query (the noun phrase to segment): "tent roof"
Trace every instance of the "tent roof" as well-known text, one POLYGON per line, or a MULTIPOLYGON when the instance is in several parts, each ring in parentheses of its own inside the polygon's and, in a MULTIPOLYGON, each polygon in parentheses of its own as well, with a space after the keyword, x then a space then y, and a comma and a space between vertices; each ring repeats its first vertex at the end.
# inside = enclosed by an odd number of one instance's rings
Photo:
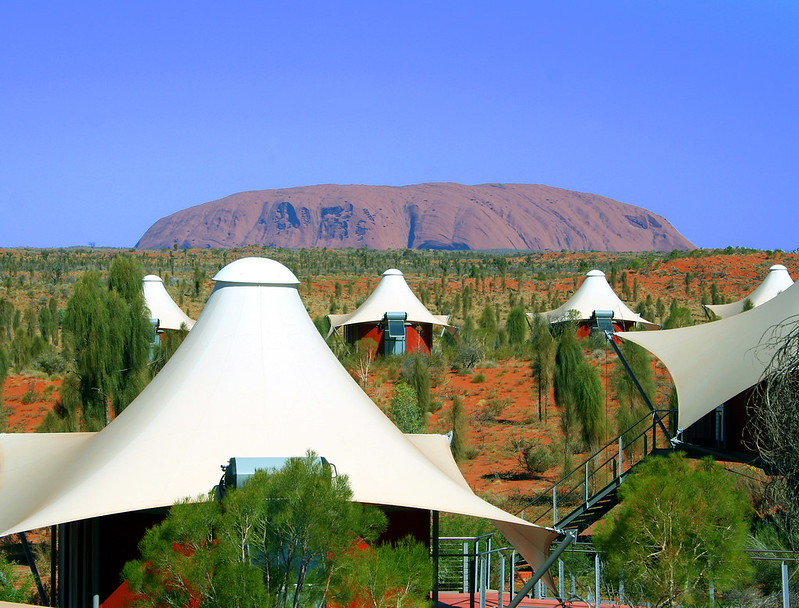
POLYGON ((158 375, 113 422, 96 434, 0 435, 0 535, 109 514, 171 505, 178 499, 207 493, 220 480, 220 466, 233 457, 276 457, 303 456, 309 448, 335 464, 340 474, 348 474, 356 501, 428 509, 482 517, 495 522, 526 558, 539 565, 556 533, 527 523, 485 502, 470 491, 449 454, 445 439, 416 439, 405 437, 367 396, 332 354, 310 319, 298 294, 296 276, 273 260, 249 258, 234 262, 216 274, 217 284, 192 331, 158 375))
POLYGON ((432 315, 413 293, 407 284, 401 271, 393 268, 385 271, 380 281, 375 289, 361 306, 351 313, 339 315, 328 315, 331 327, 328 336, 339 327, 347 325, 366 323, 378 323, 383 319, 386 312, 407 312, 407 321, 411 323, 424 323, 449 327, 447 315, 432 315))
POLYGON ((146 305, 150 312, 151 318, 159 319, 159 329, 179 330, 183 324, 187 329, 191 329, 195 322, 182 311, 166 291, 162 279, 156 275, 151 275, 144 276, 143 283, 143 291, 146 305))
POLYGON ((785 322, 799 314, 799 285, 794 285, 781 294, 755 309, 724 319, 695 326, 652 332, 619 332, 614 334, 643 346, 661 360, 670 372, 678 394, 678 427, 683 430, 729 399, 758 383, 786 331, 785 322))
MULTIPOLYGON (((658 327, 658 325, 646 320, 631 310, 619 299, 606 280, 605 273, 596 269, 588 272, 585 279, 580 286, 567 302, 553 310, 542 313, 551 324, 575 319, 570 311, 578 311, 577 320, 589 320, 595 310, 609 310, 613 312, 613 319, 619 321, 625 321, 638 323, 649 329, 658 327)), ((533 317, 536 313, 528 313, 528 317, 533 317)))
POLYGON ((791 286, 793 281, 785 265, 778 264, 770 267, 769 272, 759 286, 746 297, 736 302, 731 303, 714 305, 709 304, 704 307, 710 310, 719 318, 726 318, 744 312, 747 300, 751 302, 752 307, 756 307, 770 300, 791 286))

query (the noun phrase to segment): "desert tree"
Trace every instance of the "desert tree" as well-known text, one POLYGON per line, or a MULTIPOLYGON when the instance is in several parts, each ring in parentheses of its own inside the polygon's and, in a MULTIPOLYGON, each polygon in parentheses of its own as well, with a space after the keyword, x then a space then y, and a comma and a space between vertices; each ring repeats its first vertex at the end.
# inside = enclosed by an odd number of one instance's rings
POLYGON ((453 395, 452 404, 449 416, 449 424, 452 434, 452 438, 450 443, 450 447, 453 457, 457 461, 463 461, 467 456, 468 448, 466 438, 468 419, 464 410, 462 401, 458 395, 453 395))
POLYGON ((598 369, 584 361, 575 370, 573 393, 574 405, 576 417, 579 422, 581 437, 585 446, 592 452, 596 451, 604 441, 606 434, 606 422, 603 415, 604 391, 598 369))
POLYGON ((578 370, 584 363, 584 356, 581 348, 576 338, 573 325, 568 324, 563 329, 558 340, 554 363, 553 376, 554 395, 556 403, 560 411, 560 426, 563 437, 564 447, 563 464, 565 469, 570 468, 574 437, 578 423, 576 407, 578 370))
POLYGON ((745 549, 749 534, 750 507, 745 493, 738 488, 730 473, 709 458, 694 465, 681 453, 673 453, 666 457, 655 457, 645 460, 619 489, 621 504, 600 522, 593 538, 611 578, 624 581, 626 599, 634 606, 646 602, 657 608, 684 605, 704 605, 711 585, 718 591, 730 590, 744 583, 751 568, 745 549))
MULTIPOLYGON (((614 364, 614 374, 612 378, 612 387, 617 395, 618 405, 615 416, 616 427, 619 434, 624 433, 623 444, 624 448, 629 450, 631 441, 642 431, 644 426, 648 426, 648 422, 641 422, 641 426, 631 429, 633 425, 644 417, 649 410, 641 394, 620 359, 614 364)), ((650 403, 654 403, 655 389, 655 383, 649 354, 644 348, 633 342, 624 340, 620 346, 621 353, 644 392, 650 403)))
POLYGON ((63 326, 66 343, 72 362, 72 368, 64 382, 62 395, 65 408, 71 412, 80 411, 84 427, 88 430, 96 430, 108 423, 111 406, 118 415, 145 386, 148 378, 149 339, 151 328, 141 289, 142 271, 137 261, 119 255, 112 263, 107 287, 97 271, 89 270, 81 276, 67 305, 63 326))
POLYGON ((332 591, 337 605, 354 606, 362 606, 366 608, 424 608, 429 605, 426 597, 433 575, 433 567, 427 548, 409 536, 397 542, 347 552, 341 562, 337 583, 332 591))
POLYGON ((772 475, 765 494, 773 504, 771 520, 784 538, 784 542, 793 550, 799 550, 799 451, 799 317, 792 317, 764 337, 764 346, 769 344, 775 347, 774 353, 764 373, 763 380, 748 407, 748 429, 755 447, 766 468, 772 475))
POLYGON ((523 344, 527 338, 527 324, 526 315, 522 306, 514 306, 509 313, 506 322, 506 330, 509 344, 513 346, 517 347, 523 344))
POLYGON ((402 378, 412 386, 415 392, 418 406, 423 415, 430 413, 433 408, 431 392, 431 378, 428 357, 426 354, 419 352, 409 353, 404 359, 402 370, 402 378))
POLYGON ((277 608, 323 605, 331 585, 339 574, 339 563, 359 538, 371 543, 385 527, 385 517, 378 509, 352 502, 352 493, 346 475, 331 475, 331 470, 310 452, 306 457, 290 459, 281 469, 258 471, 242 487, 229 490, 221 502, 209 497, 179 503, 173 506, 165 520, 148 531, 139 546, 140 558, 126 564, 123 575, 135 593, 134 606, 183 606, 242 607, 271 606, 277 608))
POLYGON ((531 362, 532 372, 536 380, 538 396, 538 421, 547 420, 547 407, 549 399, 549 390, 551 383, 557 345, 550 331, 549 324, 542 315, 535 315, 532 322, 531 337, 533 354, 531 362))

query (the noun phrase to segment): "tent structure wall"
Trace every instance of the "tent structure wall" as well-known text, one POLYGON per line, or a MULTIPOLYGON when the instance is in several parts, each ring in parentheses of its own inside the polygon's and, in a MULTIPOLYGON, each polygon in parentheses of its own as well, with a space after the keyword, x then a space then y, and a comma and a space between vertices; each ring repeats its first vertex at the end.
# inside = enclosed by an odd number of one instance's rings
POLYGON ((433 315, 418 299, 407 284, 402 272, 397 269, 388 269, 383 274, 381 280, 370 296, 354 311, 348 314, 328 315, 330 326, 329 337, 336 333, 343 337, 345 341, 351 344, 365 337, 371 337, 379 346, 376 352, 383 353, 385 349, 383 330, 384 318, 387 313, 405 313, 406 328, 405 352, 429 352, 433 345, 433 325, 450 329, 447 316, 433 315))
POLYGON ((683 441, 689 444, 705 447, 726 455, 730 460, 747 461, 753 458, 758 454, 754 448, 748 424, 749 416, 749 408, 754 406, 753 399, 757 389, 753 388, 742 392, 730 398, 724 403, 702 417, 683 432, 683 441))
MULTIPOLYGON (((344 340, 352 345, 366 337, 375 342, 377 353, 383 353, 385 349, 384 329, 381 324, 362 323, 362 324, 344 326, 344 340)), ((406 352, 417 352, 428 354, 432 348, 433 334, 433 325, 417 323, 415 324, 406 324, 406 352)))

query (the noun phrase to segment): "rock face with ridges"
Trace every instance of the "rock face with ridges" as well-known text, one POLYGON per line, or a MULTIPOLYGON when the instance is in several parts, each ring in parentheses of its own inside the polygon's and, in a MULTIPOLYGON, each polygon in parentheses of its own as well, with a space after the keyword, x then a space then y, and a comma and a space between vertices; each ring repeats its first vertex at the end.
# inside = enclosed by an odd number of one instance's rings
POLYGON ((245 192, 183 210, 158 220, 141 238, 136 247, 148 249, 169 248, 176 244, 181 248, 224 248, 248 245, 270 246, 283 248, 344 247, 379 249, 409 248, 414 249, 475 250, 503 249, 518 250, 668 251, 695 247, 663 218, 644 209, 599 196, 539 185, 511 184, 491 184, 472 186, 449 183, 431 183, 399 187, 347 185, 327 185, 245 192))

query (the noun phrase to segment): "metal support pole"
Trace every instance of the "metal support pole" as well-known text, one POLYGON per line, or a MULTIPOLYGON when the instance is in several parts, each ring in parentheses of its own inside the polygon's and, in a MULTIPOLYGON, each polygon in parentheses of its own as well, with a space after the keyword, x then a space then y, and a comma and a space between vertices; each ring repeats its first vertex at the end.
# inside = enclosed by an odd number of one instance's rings
POLYGON ((485 553, 479 557, 479 592, 480 596, 479 603, 480 608, 486 608, 486 585, 487 553, 485 553))
POLYGON ((50 605, 56 605, 58 596, 57 589, 57 563, 58 555, 57 526, 53 524, 50 528, 51 551, 50 558, 50 575, 51 587, 50 598, 51 602, 50 605))
POLYGON ((558 589, 559 599, 563 600, 565 591, 564 576, 564 571, 565 565, 563 560, 558 559, 558 589))
POLYGON ((507 608, 516 608, 524 597, 542 577, 560 556, 566 548, 576 540, 577 534, 575 530, 566 530, 564 538, 538 570, 534 572, 532 576, 517 594, 513 598, 507 608))
POLYGON ((709 598, 710 608, 714 608, 715 604, 715 589, 714 585, 713 580, 709 580, 709 598))
POLYGON ((440 557, 439 534, 439 512, 434 509, 431 513, 432 525, 431 524, 432 540, 433 578, 432 598, 433 604, 437 606, 439 598, 439 567, 440 557))
POLYGON ((486 587, 490 589, 490 578, 491 566, 492 544, 492 536, 489 536, 487 541, 486 564, 486 587))
POLYGON ((584 497, 584 504, 587 505, 589 498, 589 463, 587 460, 584 466, 584 493, 583 491, 584 497))
POLYGON ((499 567, 498 590, 498 608, 503 608, 503 601, 505 582, 505 559, 504 555, 500 555, 499 560, 499 567))
POLYGON ((553 527, 557 527, 558 518, 557 497, 557 484, 553 488, 553 527))
POLYGON ((623 465, 623 435, 620 435, 618 441, 619 442, 618 453, 619 472, 620 476, 624 472, 623 465))
POLYGON ((36 584, 41 601, 43 606, 49 606, 49 601, 46 592, 44 588, 31 550, 24 531, 17 534, 17 535, 21 544, 23 552, 36 584))
POLYGON ((601 601, 600 572, 600 561, 599 554, 595 552, 595 588, 596 608, 600 608, 601 601))
MULTIPOLYGON (((640 384, 620 350, 616 344, 611 333, 609 332, 605 332, 606 338, 613 348, 642 398, 651 411, 655 414, 655 409, 640 384)), ((656 415, 656 419, 667 440, 671 441, 671 437, 659 416, 656 415)))
POLYGON ((465 541, 463 544, 463 577, 462 581, 463 585, 463 593, 468 593, 469 589, 469 573, 468 542, 465 541))
POLYGON ((477 547, 475 544, 475 553, 470 555, 469 560, 469 604, 470 608, 475 608, 475 600, 476 566, 476 551, 477 547))
POLYGON ((511 560, 509 578, 509 594, 511 598, 514 597, 515 589, 516 560, 516 552, 517 551, 513 550, 511 556, 511 560))
POLYGON ((788 569, 787 563, 784 560, 781 564, 782 580, 782 588, 783 608, 790 608, 789 580, 788 569))

